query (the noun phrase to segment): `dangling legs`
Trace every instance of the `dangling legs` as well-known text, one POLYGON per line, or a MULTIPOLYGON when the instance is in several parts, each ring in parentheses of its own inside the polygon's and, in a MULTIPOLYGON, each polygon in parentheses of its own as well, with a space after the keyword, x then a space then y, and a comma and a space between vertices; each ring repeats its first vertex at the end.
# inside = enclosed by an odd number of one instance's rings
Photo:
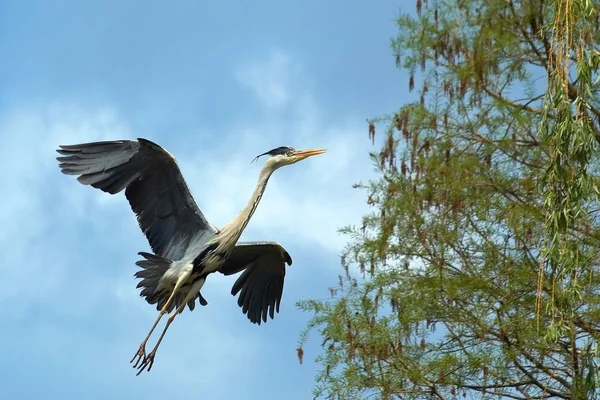
POLYGON ((146 367, 148 367, 147 371, 149 372, 151 370, 156 352, 164 337, 170 325, 178 314, 180 314, 186 306, 189 300, 195 297, 199 292, 205 281, 206 277, 204 277, 199 280, 193 283, 189 291, 184 300, 177 309, 173 311, 170 315, 164 328, 154 348, 144 359, 142 363, 139 367, 139 372, 135 375, 139 375, 146 367))
POLYGON ((141 361, 146 358, 145 348, 146 344, 154 330, 163 316, 167 311, 170 305, 179 289, 183 286, 184 282, 188 279, 192 272, 188 273, 183 273, 178 280, 170 296, 165 304, 160 311, 158 316, 152 327, 147 335, 141 344, 138 350, 130 362, 133 363, 135 359, 136 361, 133 367, 136 368, 141 361))

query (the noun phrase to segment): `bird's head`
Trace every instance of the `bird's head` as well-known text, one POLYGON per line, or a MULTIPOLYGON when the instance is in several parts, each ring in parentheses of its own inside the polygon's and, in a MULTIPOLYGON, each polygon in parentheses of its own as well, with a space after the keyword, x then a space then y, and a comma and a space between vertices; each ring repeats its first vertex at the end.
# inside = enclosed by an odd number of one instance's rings
POLYGON ((297 150, 291 147, 283 146, 271 150, 257 156, 253 161, 264 155, 270 156, 266 163, 271 164, 274 168, 278 168, 287 165, 293 164, 312 156, 322 154, 327 151, 323 149, 297 150))

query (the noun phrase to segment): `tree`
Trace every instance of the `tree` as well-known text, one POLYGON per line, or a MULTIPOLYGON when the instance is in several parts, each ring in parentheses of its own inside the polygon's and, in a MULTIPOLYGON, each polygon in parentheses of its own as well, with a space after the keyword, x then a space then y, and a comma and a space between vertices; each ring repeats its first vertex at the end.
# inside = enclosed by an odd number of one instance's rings
POLYGON ((329 300, 300 302, 298 307, 314 314, 301 338, 299 351, 316 329, 322 338, 322 352, 316 359, 322 368, 316 378, 315 397, 347 399, 364 398, 449 399, 461 397, 534 399, 539 398, 583 399, 596 397, 597 347, 600 336, 600 228, 597 197, 599 179, 597 145, 600 138, 600 99, 597 70, 600 63, 599 0, 560 0, 553 4, 545 0, 458 0, 432 3, 417 1, 417 16, 403 14, 398 18, 399 34, 392 44, 398 66, 410 71, 409 90, 418 89, 418 101, 403 105, 396 113, 369 121, 369 139, 379 138, 382 150, 371 155, 381 178, 359 187, 366 191, 373 212, 363 218, 362 226, 342 229, 351 239, 342 256, 343 273, 329 300))

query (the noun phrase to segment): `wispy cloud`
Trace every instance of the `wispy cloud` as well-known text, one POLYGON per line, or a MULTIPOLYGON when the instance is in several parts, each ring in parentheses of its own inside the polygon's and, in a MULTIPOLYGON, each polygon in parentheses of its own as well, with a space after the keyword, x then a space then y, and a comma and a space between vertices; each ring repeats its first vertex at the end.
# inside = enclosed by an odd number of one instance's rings
POLYGON ((55 105, 47 107, 31 107, 7 110, 0 119, 0 135, 3 139, 3 145, 0 149, 1 168, 7 172, 2 175, 3 201, 0 210, 0 246, 3 256, 0 270, 5 279, 11 283, 0 295, 27 299, 40 296, 48 297, 60 293, 60 281, 65 276, 65 265, 57 260, 68 260, 68 254, 58 255, 56 250, 59 215, 67 208, 76 215, 84 216, 82 197, 90 195, 85 193, 66 196, 69 203, 53 207, 52 202, 58 198, 63 187, 53 185, 58 174, 55 163, 55 148, 58 143, 78 141, 96 140, 126 133, 125 129, 116 122, 113 114, 108 110, 89 112, 74 108, 55 105))
POLYGON ((293 80, 300 73, 300 69, 297 64, 293 62, 289 54, 279 50, 272 50, 264 60, 251 60, 240 66, 234 71, 234 75, 242 86, 251 90, 256 94, 257 99, 263 103, 267 108, 275 108, 285 106, 291 101, 293 96, 290 92, 293 80))

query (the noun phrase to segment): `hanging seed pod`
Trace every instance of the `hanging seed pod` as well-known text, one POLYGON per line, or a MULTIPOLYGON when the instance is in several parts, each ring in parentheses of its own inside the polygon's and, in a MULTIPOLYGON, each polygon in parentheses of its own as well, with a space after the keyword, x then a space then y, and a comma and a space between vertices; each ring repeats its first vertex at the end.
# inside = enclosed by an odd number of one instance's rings
POLYGON ((453 49, 453 55, 461 56, 462 45, 461 42, 459 38, 455 38, 454 42, 452 43, 454 44, 453 49))
POLYGON ((409 92, 412 92, 414 88, 415 81, 414 80, 414 76, 412 73, 409 78, 409 92))
POLYGON ((426 139, 424 142, 423 147, 422 147, 426 154, 428 155, 430 148, 430 143, 429 139, 426 139))
POLYGON ((387 344, 385 344, 381 347, 380 351, 379 356, 380 359, 385 360, 389 358, 389 348, 387 344))
POLYGON ((401 68, 401 57, 399 53, 396 56, 396 57, 395 61, 396 65, 397 68, 401 68))
POLYGON ((402 118, 400 114, 398 112, 394 117, 394 124, 396 129, 400 132, 402 131, 402 118))
POLYGON ((402 134, 404 138, 408 140, 411 136, 410 131, 409 132, 408 128, 406 124, 403 127, 402 134))
POLYGON ((447 33, 443 33, 439 41, 439 48, 442 54, 445 55, 447 54, 448 50, 448 35, 447 33))
POLYGON ((303 360, 304 352, 302 347, 299 347, 296 349, 297 353, 297 357, 299 361, 300 364, 304 363, 303 362, 303 360))
POLYGON ((420 0, 416 0, 416 10, 419 17, 421 17, 422 7, 422 1, 420 0))
POLYGON ((372 144, 374 144, 375 136, 375 126, 373 122, 369 121, 368 122, 369 138, 372 142, 372 144))
POLYGON ((390 158, 392 156, 395 150, 395 143, 394 138, 392 134, 390 134, 388 135, 387 146, 387 150, 389 154, 390 158))
POLYGON ((467 83, 464 79, 460 81, 459 94, 461 99, 463 99, 466 93, 467 89, 467 83))
MULTIPOLYGON (((348 356, 347 361, 350 363, 353 359, 355 355, 355 350, 356 348, 354 343, 350 340, 348 340, 349 344, 350 344, 348 350, 348 356)), ((350 336, 351 338, 351 335, 350 336)))
POLYGON ((431 129, 436 132, 438 131, 437 115, 433 114, 431 118, 431 129))

